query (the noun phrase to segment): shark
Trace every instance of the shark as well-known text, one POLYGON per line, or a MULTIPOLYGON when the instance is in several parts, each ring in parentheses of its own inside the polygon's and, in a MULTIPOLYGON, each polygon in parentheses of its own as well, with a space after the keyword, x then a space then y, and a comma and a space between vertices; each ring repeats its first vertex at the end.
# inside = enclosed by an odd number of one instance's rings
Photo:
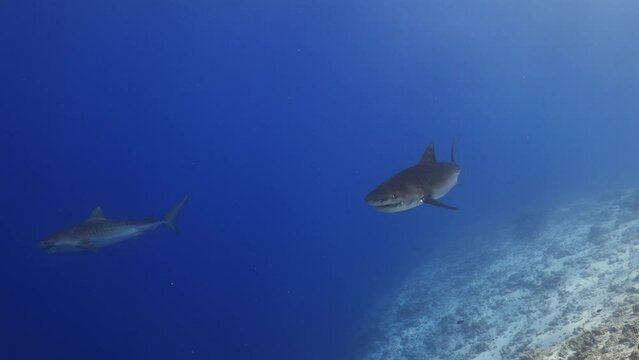
POLYGON ((456 141, 452 141, 450 162, 441 162, 436 160, 434 143, 429 144, 418 163, 399 172, 382 183, 365 197, 365 202, 379 211, 387 213, 394 213, 408 210, 424 204, 429 204, 435 206, 452 210, 459 210, 455 207, 445 204, 437 200, 444 196, 457 184, 461 169, 455 160, 455 151, 456 141))
POLYGON ((141 220, 119 220, 106 218, 101 207, 96 207, 85 221, 79 224, 65 228, 47 237, 38 243, 40 249, 47 253, 56 253, 82 251, 95 251, 100 248, 115 244, 125 240, 138 237, 148 231, 164 225, 172 231, 177 232, 175 221, 185 205, 192 195, 187 193, 162 219, 151 217, 141 220))

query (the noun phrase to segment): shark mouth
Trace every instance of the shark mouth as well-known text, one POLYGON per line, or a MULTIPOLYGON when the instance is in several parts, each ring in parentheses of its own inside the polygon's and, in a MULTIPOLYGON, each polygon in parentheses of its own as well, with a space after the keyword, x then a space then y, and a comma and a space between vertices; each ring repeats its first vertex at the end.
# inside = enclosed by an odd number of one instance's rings
POLYGON ((368 201, 368 205, 372 206, 377 210, 381 212, 388 213, 392 213, 401 212, 418 206, 424 203, 422 200, 417 201, 413 201, 410 199, 394 199, 394 202, 387 201, 369 202, 368 201))
POLYGON ((400 212, 409 208, 411 208, 411 206, 407 206, 407 204, 403 202, 397 202, 393 203, 387 203, 369 204, 371 205, 378 211, 386 213, 391 213, 400 212))
POLYGON ((388 209, 394 209, 402 206, 403 205, 402 201, 397 203, 384 204, 374 205, 374 207, 381 210, 388 209))

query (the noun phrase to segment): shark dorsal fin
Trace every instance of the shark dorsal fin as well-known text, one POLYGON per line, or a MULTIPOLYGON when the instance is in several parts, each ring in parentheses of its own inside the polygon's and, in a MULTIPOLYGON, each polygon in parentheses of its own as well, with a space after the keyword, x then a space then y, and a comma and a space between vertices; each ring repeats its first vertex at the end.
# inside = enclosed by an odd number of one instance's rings
POLYGON ((434 144, 430 143, 422 156, 419 163, 422 164, 433 164, 437 163, 435 156, 434 144))
POLYGON ((92 211, 87 221, 88 222, 103 221, 107 219, 105 218, 101 207, 99 206, 92 211))

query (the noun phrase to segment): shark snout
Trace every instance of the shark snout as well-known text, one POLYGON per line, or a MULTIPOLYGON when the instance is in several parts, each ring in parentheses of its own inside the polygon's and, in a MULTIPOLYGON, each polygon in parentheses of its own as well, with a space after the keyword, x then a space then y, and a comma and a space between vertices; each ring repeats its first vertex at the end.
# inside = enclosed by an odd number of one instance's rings
POLYGON ((53 241, 47 240, 43 240, 38 243, 38 248, 43 251, 46 252, 53 252, 54 246, 55 245, 53 241))
POLYGON ((364 199, 364 202, 370 205, 375 202, 377 201, 373 193, 368 193, 364 199))
POLYGON ((422 203, 423 194, 420 189, 416 188, 414 190, 410 191, 396 187, 392 187, 387 184, 383 184, 367 195, 364 200, 368 205, 373 207, 379 211, 388 213, 399 212, 421 205, 422 203))
POLYGON ((373 191, 366 196, 364 200, 368 205, 374 206, 387 204, 392 203, 397 203, 401 202, 397 194, 381 194, 375 191, 373 191))
POLYGON ((389 193, 383 192, 373 191, 366 196, 364 200, 366 204, 375 208, 380 211, 385 212, 395 212, 400 209, 404 207, 404 199, 396 193, 389 193))

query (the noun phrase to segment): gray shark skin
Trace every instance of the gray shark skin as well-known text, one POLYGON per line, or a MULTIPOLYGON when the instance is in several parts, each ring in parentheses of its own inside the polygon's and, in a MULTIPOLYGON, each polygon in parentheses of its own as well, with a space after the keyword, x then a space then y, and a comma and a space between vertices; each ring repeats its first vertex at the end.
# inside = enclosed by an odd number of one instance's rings
POLYGON ((365 202, 381 212, 392 213, 408 210, 424 204, 428 204, 452 210, 459 210, 456 207, 444 204, 437 200, 448 193, 457 183, 461 169, 455 162, 455 141, 453 140, 450 162, 438 162, 435 157, 434 145, 430 144, 417 164, 401 171, 384 182, 366 196, 365 202))
POLYGON ((187 194, 167 213, 163 219, 158 219, 153 217, 143 220, 122 220, 108 219, 104 217, 101 207, 95 208, 87 220, 80 224, 63 229, 49 236, 38 243, 40 249, 47 253, 75 252, 76 251, 94 251, 99 248, 111 245, 132 238, 140 236, 145 232, 156 228, 163 224, 176 233, 175 221, 184 206, 190 198, 191 194, 187 194))

